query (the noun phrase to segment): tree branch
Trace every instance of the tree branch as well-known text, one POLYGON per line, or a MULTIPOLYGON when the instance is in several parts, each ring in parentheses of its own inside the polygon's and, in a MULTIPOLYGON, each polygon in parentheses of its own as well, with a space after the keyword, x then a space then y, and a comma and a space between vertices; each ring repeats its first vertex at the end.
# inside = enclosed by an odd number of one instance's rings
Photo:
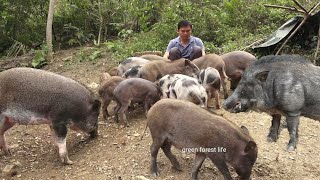
POLYGON ((311 10, 307 13, 311 15, 311 14, 320 4, 320 2, 317 3, 319 4, 317 4, 311 8, 311 10))
POLYGON ((295 0, 293 0, 296 5, 301 8, 304 12, 304 13, 308 14, 308 11, 301 5, 300 4, 300 3, 295 0))
POLYGON ((299 12, 305 14, 305 12, 294 7, 288 7, 284 6, 274 5, 264 4, 265 7, 269 7, 276 8, 284 9, 295 12, 299 12))

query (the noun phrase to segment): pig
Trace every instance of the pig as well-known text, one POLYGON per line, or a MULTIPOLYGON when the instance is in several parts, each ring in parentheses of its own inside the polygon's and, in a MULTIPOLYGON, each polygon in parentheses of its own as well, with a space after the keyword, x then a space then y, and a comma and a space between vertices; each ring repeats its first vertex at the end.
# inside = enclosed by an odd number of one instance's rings
POLYGON ((140 70, 140 76, 138 77, 148 80, 152 82, 158 81, 159 79, 168 74, 184 74, 189 76, 193 76, 195 73, 199 72, 199 68, 193 63, 189 60, 185 59, 182 59, 184 58, 173 61, 153 61, 149 63, 144 65, 140 70))
POLYGON ((225 72, 225 64, 223 60, 219 55, 213 54, 208 54, 193 60, 192 62, 200 69, 206 69, 207 67, 211 67, 217 69, 220 75, 221 80, 221 84, 224 92, 224 98, 226 99, 228 96, 228 92, 226 84, 226 80, 228 77, 225 72))
POLYGON ((226 74, 230 79, 230 89, 233 91, 236 87, 238 84, 245 69, 252 63, 256 60, 256 57, 253 55, 247 52, 243 51, 233 51, 225 54, 221 55, 221 57, 225 63, 226 74))
POLYGON ((199 83, 197 79, 190 77, 186 78, 179 78, 172 82, 172 83, 169 88, 169 98, 184 100, 188 101, 200 106, 200 107, 207 108, 208 97, 206 91, 206 89, 199 83))
POLYGON ((256 110, 268 113, 272 116, 272 121, 267 138, 269 142, 276 142, 279 136, 279 129, 281 116, 285 116, 290 137, 287 148, 288 151, 292 151, 296 148, 298 140, 298 128, 300 115, 319 120, 320 116, 320 68, 314 65, 304 57, 296 55, 271 55, 262 57, 257 61, 254 62, 245 70, 239 83, 233 94, 222 104, 224 108, 232 112, 243 112, 249 110, 256 110))
POLYGON ((139 76, 139 72, 142 66, 143 65, 137 65, 139 66, 135 66, 127 70, 123 75, 123 77, 128 78, 138 78, 139 76))
POLYGON ((5 140, 4 133, 9 129, 16 124, 30 125, 43 124, 48 124, 50 128, 55 145, 58 147, 60 159, 64 164, 73 164, 73 162, 69 159, 66 146, 67 126, 75 130, 81 130, 90 134, 91 138, 97 136, 99 110, 101 102, 95 98, 92 92, 79 83, 69 78, 47 71, 30 68, 13 68, 0 73, 0 122, 0 148, 7 154, 11 154, 5 140))
POLYGON ((114 90, 118 85, 118 84, 124 80, 125 80, 125 78, 118 76, 113 76, 103 81, 100 85, 98 91, 99 96, 102 98, 102 107, 103 119, 107 121, 107 117, 111 117, 110 116, 108 112, 108 107, 110 104, 112 100, 114 100, 113 92, 114 90))
POLYGON ((131 78, 123 81, 115 88, 113 94, 117 103, 117 105, 115 109, 115 120, 118 124, 118 117, 120 114, 120 118, 123 123, 124 121, 124 126, 129 126, 127 119, 125 114, 128 109, 129 105, 132 103, 138 103, 143 102, 144 104, 145 113, 148 113, 147 112, 152 105, 160 99, 161 93, 161 89, 154 83, 144 79, 138 78, 131 78))
POLYGON ((205 89, 208 95, 208 99, 215 98, 216 108, 219 109, 220 109, 220 98, 219 98, 221 83, 221 79, 219 73, 216 69, 211 67, 207 67, 206 69, 202 69, 198 75, 197 73, 197 78, 202 85, 205 89))
POLYGON ((242 180, 250 178, 252 168, 257 158, 258 149, 256 144, 250 135, 248 131, 244 126, 240 128, 233 123, 220 116, 213 114, 206 110, 190 102, 173 99, 162 99, 152 106, 148 112, 147 117, 147 122, 153 142, 150 148, 151 152, 151 174, 155 176, 159 176, 159 171, 157 165, 157 155, 160 148, 169 159, 175 169, 181 170, 180 164, 172 153, 171 148, 172 145, 179 149, 186 151, 192 151, 196 152, 195 161, 192 171, 192 180, 197 179, 198 171, 207 156, 217 167, 224 177, 224 179, 232 179, 226 163, 229 163, 235 170, 242 180), (219 147, 225 149, 219 152, 219 147))
POLYGON ((153 54, 145 54, 139 57, 152 61, 155 60, 168 60, 168 59, 161 56, 160 56, 153 54))
POLYGON ((124 73, 129 69, 135 66, 142 65, 150 62, 151 61, 138 57, 130 57, 126 59, 120 63, 117 69, 118 71, 118 76, 123 76, 124 73))
POLYGON ((104 81, 110 78, 112 76, 108 73, 101 73, 100 78, 100 84, 104 81))
POLYGON ((108 71, 108 74, 112 76, 117 76, 118 74, 118 67, 114 67, 108 71))
POLYGON ((193 78, 191 77, 186 75, 180 74, 169 74, 164 76, 159 80, 158 85, 161 89, 162 93, 162 97, 160 98, 169 98, 169 88, 173 82, 177 79, 184 78, 193 78))

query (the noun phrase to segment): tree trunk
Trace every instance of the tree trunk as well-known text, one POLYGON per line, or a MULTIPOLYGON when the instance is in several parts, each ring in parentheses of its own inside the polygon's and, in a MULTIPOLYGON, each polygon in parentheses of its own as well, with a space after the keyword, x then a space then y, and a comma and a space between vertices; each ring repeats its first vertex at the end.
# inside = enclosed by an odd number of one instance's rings
POLYGON ((101 42, 101 38, 103 27, 103 19, 101 7, 101 1, 99 0, 98 4, 99 16, 99 32, 98 36, 97 45, 99 47, 101 42))
POLYGON ((48 14, 47 22, 46 33, 46 40, 48 48, 47 60, 50 62, 52 62, 53 58, 53 52, 52 35, 52 30, 53 18, 55 3, 56 0, 50 0, 48 14))

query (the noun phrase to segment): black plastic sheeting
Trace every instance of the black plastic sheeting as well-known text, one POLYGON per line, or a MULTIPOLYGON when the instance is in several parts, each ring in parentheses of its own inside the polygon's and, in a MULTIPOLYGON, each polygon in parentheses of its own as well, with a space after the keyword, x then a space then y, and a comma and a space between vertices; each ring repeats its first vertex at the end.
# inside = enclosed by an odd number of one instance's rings
MULTIPOLYGON (((263 41, 258 43, 251 46, 251 48, 256 49, 260 48, 269 47, 278 43, 285 38, 290 35, 301 22, 302 22, 303 18, 302 16, 296 16, 289 20, 264 40, 263 41)), ((308 18, 304 25, 301 28, 300 32, 297 33, 293 36, 302 36, 297 39, 306 38, 307 38, 306 35, 302 35, 307 32, 316 35, 318 34, 313 32, 318 32, 318 28, 320 23, 320 11, 308 18)), ((297 38, 292 38, 295 39, 297 38)))

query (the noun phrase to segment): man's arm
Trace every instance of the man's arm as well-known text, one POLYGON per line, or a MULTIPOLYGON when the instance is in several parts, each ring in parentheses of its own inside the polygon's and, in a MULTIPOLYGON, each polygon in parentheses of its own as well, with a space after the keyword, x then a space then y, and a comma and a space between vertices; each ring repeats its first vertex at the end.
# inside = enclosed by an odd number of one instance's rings
POLYGON ((170 50, 174 47, 173 39, 172 41, 171 39, 168 45, 165 53, 163 57, 169 59, 169 54, 170 50))
POLYGON ((163 57, 168 59, 169 57, 169 52, 166 51, 163 57))

